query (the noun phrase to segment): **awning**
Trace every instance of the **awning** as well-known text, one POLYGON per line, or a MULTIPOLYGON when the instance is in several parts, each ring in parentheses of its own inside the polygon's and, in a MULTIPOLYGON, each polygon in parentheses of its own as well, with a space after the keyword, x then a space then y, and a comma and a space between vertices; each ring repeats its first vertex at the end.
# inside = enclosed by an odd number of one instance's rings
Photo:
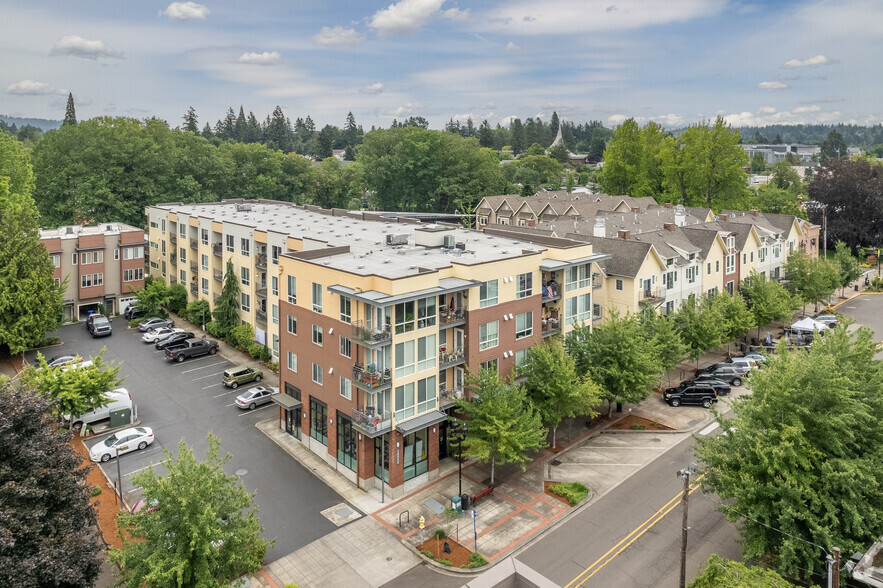
POLYGON ((271 395, 271 400, 275 403, 284 408, 288 410, 299 408, 302 406, 302 402, 291 396, 287 394, 282 393, 278 394, 271 395))
POLYGON ((598 253, 587 257, 568 261, 562 261, 550 259, 543 260, 540 264, 540 268, 544 271, 559 271, 566 268, 587 263, 595 263, 606 260, 611 259, 611 254, 598 253))
POLYGON ((448 417, 446 413, 436 410, 421 415, 403 422, 396 424, 396 429, 403 434, 409 434, 435 424, 445 421, 448 417))
POLYGON ((345 296, 376 306, 383 307, 428 297, 441 295, 469 289, 481 285, 479 281, 451 277, 439 279, 437 287, 430 288, 405 294, 393 295, 375 291, 358 292, 351 288, 341 285, 332 285, 327 288, 329 292, 345 296))

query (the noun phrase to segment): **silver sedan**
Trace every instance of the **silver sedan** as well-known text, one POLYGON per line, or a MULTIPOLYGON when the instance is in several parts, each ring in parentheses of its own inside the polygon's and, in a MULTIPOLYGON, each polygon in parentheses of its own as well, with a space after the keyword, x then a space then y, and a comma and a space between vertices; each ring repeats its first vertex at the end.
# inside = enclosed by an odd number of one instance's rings
POLYGON ((257 386, 249 389, 237 397, 235 401, 236 406, 241 409, 246 409, 253 410, 258 406, 271 402, 271 397, 280 392, 277 387, 257 386))

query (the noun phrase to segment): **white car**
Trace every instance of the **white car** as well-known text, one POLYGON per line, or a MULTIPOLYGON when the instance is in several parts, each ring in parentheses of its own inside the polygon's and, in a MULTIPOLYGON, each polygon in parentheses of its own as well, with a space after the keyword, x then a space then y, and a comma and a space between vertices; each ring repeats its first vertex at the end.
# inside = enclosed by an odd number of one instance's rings
POLYGON ((134 427, 120 431, 97 443, 90 450, 90 457, 92 461, 106 462, 119 455, 136 450, 142 450, 154 442, 154 436, 151 428, 147 427, 134 427))
POLYGON ((161 328, 150 329, 142 335, 142 341, 146 343, 154 343, 156 340, 178 332, 183 332, 184 330, 180 328, 160 327, 161 328))
POLYGON ((258 406, 271 402, 271 396, 279 393, 279 389, 275 387, 257 386, 249 389, 245 392, 241 394, 236 398, 235 403, 238 408, 253 410, 258 406))

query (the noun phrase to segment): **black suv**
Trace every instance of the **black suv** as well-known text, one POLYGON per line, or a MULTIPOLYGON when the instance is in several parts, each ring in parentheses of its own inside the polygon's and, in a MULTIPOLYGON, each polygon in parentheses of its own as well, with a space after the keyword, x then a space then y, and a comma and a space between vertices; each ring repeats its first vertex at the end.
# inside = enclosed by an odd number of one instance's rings
POLYGON ((124 312, 124 317, 128 320, 132 320, 142 318, 146 316, 146 312, 133 305, 126 308, 124 312))
POLYGON ((727 363, 719 363, 702 369, 697 372, 697 377, 702 376, 711 376, 715 379, 721 380, 737 387, 741 386, 746 377, 749 368, 727 363))
POLYGON ((704 384, 688 384, 682 387, 667 389, 663 394, 663 398, 671 407, 676 407, 682 404, 694 404, 709 408, 711 404, 718 401, 718 396, 714 389, 710 385, 704 384))
POLYGON ((682 383, 679 387, 682 387, 691 384, 702 384, 712 387, 719 396, 726 395, 731 392, 731 385, 714 375, 701 375, 694 378, 693 380, 682 383))
POLYGON ((194 337, 194 332, 179 332, 166 336, 165 338, 161 338, 155 342, 155 348, 159 350, 163 350, 169 346, 176 345, 186 340, 194 337))
POLYGON ((108 336, 112 334, 112 328, 108 317, 98 314, 92 314, 87 317, 86 324, 87 329, 93 338, 104 336, 108 336))

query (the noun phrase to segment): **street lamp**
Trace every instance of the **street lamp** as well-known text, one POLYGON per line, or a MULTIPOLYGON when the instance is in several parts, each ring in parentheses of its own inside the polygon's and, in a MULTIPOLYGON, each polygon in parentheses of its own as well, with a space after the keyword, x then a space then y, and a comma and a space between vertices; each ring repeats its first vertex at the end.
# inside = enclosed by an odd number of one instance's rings
POLYGON ((465 423, 460 423, 458 427, 453 430, 453 435, 458 444, 458 495, 462 495, 462 444, 466 437, 467 427, 465 423))

